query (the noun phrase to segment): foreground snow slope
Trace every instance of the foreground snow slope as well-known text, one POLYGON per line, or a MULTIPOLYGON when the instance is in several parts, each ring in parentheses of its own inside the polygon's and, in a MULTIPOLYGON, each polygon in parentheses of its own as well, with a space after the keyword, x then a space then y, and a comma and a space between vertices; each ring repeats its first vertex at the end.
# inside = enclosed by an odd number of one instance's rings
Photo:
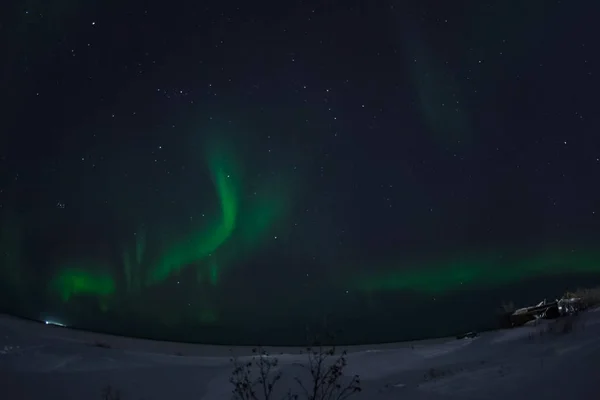
MULTIPOLYGON (((352 398, 357 399, 589 399, 600 398, 600 311, 596 309, 582 314, 574 320, 574 330, 564 334, 561 329, 549 329, 552 324, 562 325, 564 321, 544 321, 540 324, 510 330, 485 333, 478 338, 458 340, 452 338, 396 344, 348 347, 347 375, 360 374, 364 391, 352 398)), ((147 341, 78 331, 0 316, 0 398, 12 399, 100 399, 103 386, 110 385, 121 390, 123 400, 134 399, 230 399, 231 387, 228 381, 231 370, 230 356, 249 357, 250 348, 195 345, 147 341)), ((268 353, 278 356, 284 377, 280 383, 282 389, 294 386, 293 377, 302 375, 301 364, 307 359, 297 348, 270 348, 268 353)))

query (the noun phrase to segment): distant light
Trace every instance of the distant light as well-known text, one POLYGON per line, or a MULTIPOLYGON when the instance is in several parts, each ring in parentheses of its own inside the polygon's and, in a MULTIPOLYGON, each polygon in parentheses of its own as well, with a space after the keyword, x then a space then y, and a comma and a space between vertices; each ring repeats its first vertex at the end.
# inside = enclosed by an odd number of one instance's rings
POLYGON ((63 327, 65 327, 67 326, 63 324, 58 322, 49 320, 46 320, 44 321, 46 325, 51 325, 63 327))

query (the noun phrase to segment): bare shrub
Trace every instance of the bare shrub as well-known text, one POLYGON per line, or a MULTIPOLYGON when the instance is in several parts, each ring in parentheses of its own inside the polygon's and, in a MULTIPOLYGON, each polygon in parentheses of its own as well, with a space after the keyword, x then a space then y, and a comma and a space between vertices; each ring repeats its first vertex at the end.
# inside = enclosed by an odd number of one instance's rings
POLYGON ((272 398, 274 388, 276 384, 281 378, 281 372, 277 370, 278 363, 278 359, 269 355, 261 348, 256 348, 252 350, 253 355, 249 362, 241 362, 236 358, 231 359, 234 369, 230 378, 230 383, 234 386, 233 393, 236 399, 243 400, 257 400, 261 399, 268 400, 272 398))
POLYGON ((512 316, 516 308, 513 301, 508 302, 503 302, 500 307, 496 310, 496 323, 498 328, 502 329, 511 328, 515 325, 512 316))
POLYGON ((585 308, 600 305, 600 287, 596 287, 594 288, 580 288, 574 291, 569 291, 564 294, 562 298, 580 298, 585 308))
MULTIPOLYGON (((299 394, 289 389, 282 398, 289 400, 296 400, 300 398, 308 400, 344 400, 352 395, 361 391, 359 375, 353 376, 350 381, 344 384, 343 379, 343 371, 347 364, 347 355, 345 351, 336 356, 336 346, 326 347, 319 345, 307 347, 306 352, 308 363, 300 365, 309 373, 310 380, 307 385, 298 377, 293 378, 299 387, 299 394)), ((232 358, 234 369, 230 378, 230 382, 233 386, 234 397, 239 400, 269 400, 273 398, 275 386, 282 378, 281 372, 278 368, 278 359, 268 355, 264 348, 253 349, 253 356, 249 361, 241 363, 238 359, 232 358)))
POLYGON ((303 365, 310 374, 311 382, 309 386, 304 385, 300 379, 296 377, 295 379, 302 391, 304 398, 308 400, 342 400, 346 399, 352 395, 361 391, 360 380, 358 375, 353 376, 351 380, 346 385, 342 384, 343 371, 347 364, 347 354, 345 350, 336 357, 336 348, 333 346, 326 348, 319 344, 307 348, 308 361, 308 365, 303 365))
POLYGON ((112 386, 108 385, 102 391, 102 400, 121 400, 121 392, 118 390, 113 388, 112 386))

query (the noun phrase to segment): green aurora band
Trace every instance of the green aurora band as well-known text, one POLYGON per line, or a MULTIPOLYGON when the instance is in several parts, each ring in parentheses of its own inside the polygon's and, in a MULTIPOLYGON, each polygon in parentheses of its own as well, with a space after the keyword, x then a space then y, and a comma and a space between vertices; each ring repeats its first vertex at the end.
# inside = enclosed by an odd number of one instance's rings
MULTIPOLYGON (((285 215, 290 210, 291 196, 285 179, 246 185, 255 189, 248 195, 243 195, 244 185, 242 171, 233 151, 225 141, 215 141, 207 143, 205 156, 216 193, 220 210, 217 217, 196 227, 186 234, 169 235, 167 242, 162 245, 158 256, 152 261, 146 255, 147 229, 143 226, 137 230, 133 246, 124 245, 121 260, 126 289, 128 294, 139 294, 142 288, 159 284, 174 276, 178 276, 188 267, 196 268, 197 282, 201 285, 206 281, 212 286, 218 285, 223 267, 259 247, 274 225, 285 219, 285 215)), ((92 274, 86 275, 84 268, 62 268, 50 285, 52 291, 59 292, 63 301, 69 301, 75 295, 90 295, 107 296, 115 292, 116 278, 110 275, 111 268, 104 268, 102 277, 92 274), (100 279, 98 287, 93 284, 94 279, 100 279)))
MULTIPOLYGON (((169 235, 169 241, 157 247, 157 257, 146 256, 146 237, 159 230, 146 229, 144 224, 137 232, 130 251, 124 250, 121 265, 124 285, 117 284, 118 268, 96 264, 90 271, 85 263, 68 264, 60 269, 48 288, 66 302, 77 296, 97 296, 103 304, 117 292, 129 295, 143 295, 144 288, 159 284, 189 268, 195 271, 202 307, 199 311, 204 321, 217 321, 218 311, 209 305, 214 303, 213 292, 205 290, 207 286, 218 287, 224 268, 246 259, 252 251, 267 244, 278 224, 284 224, 293 200, 291 179, 283 176, 267 181, 254 182, 244 176, 233 151, 221 142, 215 142, 208 146, 205 159, 215 188, 219 209, 214 219, 202 219, 203 224, 182 235, 169 235)), ((531 278, 572 274, 600 273, 600 252, 588 251, 592 247, 564 250, 562 246, 539 248, 524 255, 503 250, 485 253, 477 252, 459 256, 438 256, 427 261, 401 262, 396 261, 372 263, 368 259, 356 264, 361 267, 370 264, 375 268, 356 268, 357 273, 347 272, 347 277, 332 280, 330 284, 339 288, 368 293, 401 292, 406 291, 438 295, 448 292, 485 287, 498 287, 531 278)))
MULTIPOLYGON (((238 198, 236 194, 236 189, 230 174, 224 168, 218 167, 214 170, 215 184, 221 207, 222 214, 221 219, 208 229, 199 230, 171 245, 161 257, 150 272, 146 284, 154 284, 165 280, 172 274, 187 266, 200 261, 210 256, 230 237, 236 226, 238 210, 238 198)), ((211 282, 217 283, 216 270, 211 282)))
POLYGON ((401 265, 386 272, 379 272, 371 270, 364 274, 358 274, 350 279, 349 286, 356 290, 368 293, 390 291, 413 291, 422 293, 437 294, 453 291, 478 287, 497 287, 535 277, 546 277, 554 275, 600 273, 600 252, 591 252, 582 250, 576 251, 571 250, 567 251, 554 250, 527 257, 523 257, 516 259, 504 258, 498 254, 476 255, 435 262, 424 265, 401 265))
POLYGON ((244 179, 243 169, 229 144, 221 141, 214 140, 206 145, 206 159, 216 191, 220 208, 220 217, 205 225, 197 228, 190 234, 184 235, 168 245, 151 269, 146 279, 146 285, 157 284, 191 266, 197 268, 197 279, 199 283, 207 279, 211 286, 218 285, 223 267, 246 255, 263 244, 266 237, 276 224, 281 223, 289 212, 292 201, 289 179, 273 179, 267 182, 254 182, 244 179), (250 187, 256 189, 249 193, 243 189, 250 187))

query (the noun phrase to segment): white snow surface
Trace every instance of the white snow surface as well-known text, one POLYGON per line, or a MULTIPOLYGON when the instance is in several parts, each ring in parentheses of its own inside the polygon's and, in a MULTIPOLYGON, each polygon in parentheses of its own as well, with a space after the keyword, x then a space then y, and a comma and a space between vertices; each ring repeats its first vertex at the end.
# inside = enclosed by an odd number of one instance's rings
MULTIPOLYGON (((363 391, 350 399, 512 399, 600 399, 600 313, 596 309, 579 315, 574 320, 574 330, 568 333, 549 332, 549 327, 564 320, 547 321, 509 330, 487 332, 476 338, 459 340, 451 338, 380 345, 346 347, 348 364, 345 370, 345 382, 358 373, 363 391)), ((101 399, 102 389, 108 385, 120 391, 122 400, 161 399, 227 400, 232 398, 232 387, 228 380, 232 371, 231 356, 248 361, 252 356, 251 348, 171 343, 121 337, 67 329, 0 315, 0 399, 101 399)), ((279 360, 278 369, 284 376, 278 385, 277 399, 290 388, 296 389, 295 378, 307 379, 302 366, 306 364, 307 357, 301 348, 265 348, 268 353, 279 360)))

